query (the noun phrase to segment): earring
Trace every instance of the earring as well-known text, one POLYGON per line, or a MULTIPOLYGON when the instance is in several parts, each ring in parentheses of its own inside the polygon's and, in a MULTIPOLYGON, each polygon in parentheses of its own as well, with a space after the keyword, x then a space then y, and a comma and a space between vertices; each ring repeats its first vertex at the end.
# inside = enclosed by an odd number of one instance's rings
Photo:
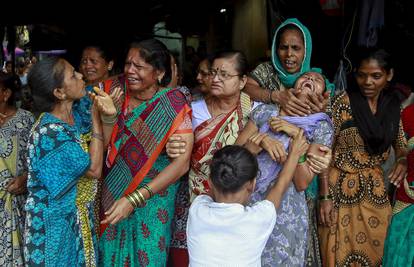
POLYGON ((108 71, 111 71, 113 69, 110 67, 108 67, 108 71))
POLYGON ((161 80, 162 80, 159 76, 158 78, 158 83, 161 84, 161 80))

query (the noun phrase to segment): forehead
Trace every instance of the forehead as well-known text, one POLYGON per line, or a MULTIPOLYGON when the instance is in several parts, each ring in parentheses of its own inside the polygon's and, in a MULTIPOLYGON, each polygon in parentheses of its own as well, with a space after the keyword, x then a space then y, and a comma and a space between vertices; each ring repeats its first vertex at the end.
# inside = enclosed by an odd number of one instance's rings
POLYGON ((206 59, 202 60, 199 64, 199 68, 204 70, 208 70, 209 66, 208 61, 209 60, 206 59))
POLYGON ((99 53, 97 49, 92 47, 87 47, 89 48, 84 49, 82 55, 82 56, 86 57, 84 56, 95 57, 101 57, 101 53, 100 52, 99 53))
POLYGON ((63 59, 61 59, 58 64, 60 64, 63 68, 63 72, 64 70, 65 75, 68 74, 72 74, 72 73, 74 69, 72 65, 70 63, 63 59))
POLYGON ((127 60, 143 61, 145 62, 144 58, 142 56, 141 58, 140 49, 138 48, 130 48, 127 55, 127 60))
POLYGON ((232 58, 218 58, 214 60, 212 68, 214 69, 227 70, 235 70, 236 68, 236 63, 234 59, 232 58))
POLYGON ((298 29, 286 29, 280 36, 280 42, 284 42, 288 40, 292 40, 303 43, 303 37, 302 32, 298 29))
POLYGON ((369 73, 376 72, 386 73, 386 70, 382 67, 380 66, 378 61, 375 59, 367 59, 362 61, 358 69, 359 72, 365 72, 369 73))
POLYGON ((321 74, 317 72, 308 72, 306 73, 305 74, 305 75, 315 77, 313 78, 322 79, 323 81, 323 77, 322 74, 321 74))

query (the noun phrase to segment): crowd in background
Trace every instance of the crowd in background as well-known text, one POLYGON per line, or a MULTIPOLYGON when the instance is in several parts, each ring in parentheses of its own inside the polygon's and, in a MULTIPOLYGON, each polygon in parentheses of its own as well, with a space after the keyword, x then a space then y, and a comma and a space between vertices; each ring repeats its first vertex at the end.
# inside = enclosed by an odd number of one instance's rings
POLYGON ((413 104, 401 110, 406 97, 393 82, 394 68, 392 56, 381 48, 361 48, 353 59, 354 70, 349 75, 345 91, 338 90, 322 70, 311 65, 312 37, 306 26, 294 18, 283 21, 274 34, 271 59, 251 69, 242 51, 220 51, 199 59, 192 52, 184 72, 166 46, 159 40, 149 39, 131 43, 123 62, 115 62, 111 51, 101 44, 86 45, 76 67, 63 58, 51 57, 38 61, 32 58, 19 62, 14 73, 8 61, 0 75, 0 266, 392 266, 410 266, 414 263, 411 230, 414 226, 411 205, 414 201, 413 147, 413 104), (114 73, 114 64, 123 65, 123 73, 114 73))

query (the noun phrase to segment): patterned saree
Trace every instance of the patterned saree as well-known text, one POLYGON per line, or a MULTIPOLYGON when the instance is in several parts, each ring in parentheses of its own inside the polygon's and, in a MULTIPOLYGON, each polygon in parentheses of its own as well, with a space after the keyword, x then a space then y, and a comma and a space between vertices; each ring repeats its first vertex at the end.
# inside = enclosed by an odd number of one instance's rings
MULTIPOLYGON (((143 183, 148 183, 167 167, 170 163, 164 149, 168 139, 179 127, 189 115, 191 111, 182 93, 175 89, 166 89, 155 94, 152 99, 141 104, 128 114, 127 110, 129 99, 127 90, 121 113, 113 131, 107 158, 107 168, 102 188, 101 213, 109 209, 115 201, 134 191, 143 183)), ((167 259, 167 250, 171 237, 171 221, 174 211, 174 202, 178 186, 178 182, 156 194, 146 202, 144 207, 135 209, 130 216, 114 225, 101 225, 100 254, 100 266, 165 266, 167 259)))
POLYGON ((207 192, 209 188, 207 182, 210 173, 209 168, 214 152, 225 146, 234 144, 239 134, 247 123, 252 105, 250 98, 247 94, 241 92, 239 105, 232 111, 226 114, 222 114, 214 118, 211 118, 201 124, 196 128, 194 133, 195 137, 195 141, 191 158, 191 166, 189 174, 190 197, 192 201, 197 195, 207 192))

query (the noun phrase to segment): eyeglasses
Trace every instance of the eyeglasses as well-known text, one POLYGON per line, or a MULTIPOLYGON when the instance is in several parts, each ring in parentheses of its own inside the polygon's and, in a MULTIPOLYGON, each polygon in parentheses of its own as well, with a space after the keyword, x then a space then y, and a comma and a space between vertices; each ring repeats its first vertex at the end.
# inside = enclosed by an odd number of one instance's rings
POLYGON ((219 80, 223 81, 231 79, 231 78, 236 76, 240 76, 239 74, 235 74, 233 75, 226 72, 220 71, 219 72, 215 70, 211 70, 209 73, 209 74, 213 80, 217 74, 219 80))

